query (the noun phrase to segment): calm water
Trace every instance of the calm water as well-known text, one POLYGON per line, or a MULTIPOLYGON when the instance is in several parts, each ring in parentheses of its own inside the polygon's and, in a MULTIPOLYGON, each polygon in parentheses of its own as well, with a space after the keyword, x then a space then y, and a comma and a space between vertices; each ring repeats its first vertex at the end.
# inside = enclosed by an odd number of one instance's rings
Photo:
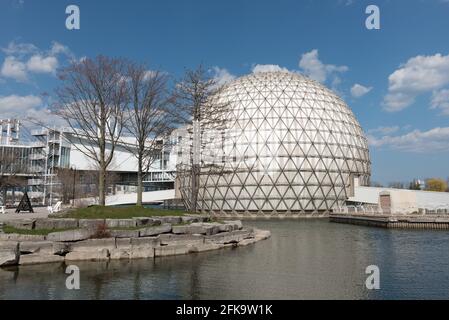
POLYGON ((250 246, 192 255, 162 258, 154 260, 117 261, 106 263, 77 263, 81 270, 81 290, 66 290, 64 266, 52 265, 27 266, 6 270, 0 268, 0 299, 199 299, 308 299, 312 298, 327 299, 388 299, 449 298, 449 233, 442 231, 406 231, 381 229, 330 223, 325 220, 272 220, 268 221, 249 221, 245 224, 272 230, 272 238, 250 246), (374 291, 365 290, 365 267, 372 264, 378 265, 381 273, 381 289, 374 291))

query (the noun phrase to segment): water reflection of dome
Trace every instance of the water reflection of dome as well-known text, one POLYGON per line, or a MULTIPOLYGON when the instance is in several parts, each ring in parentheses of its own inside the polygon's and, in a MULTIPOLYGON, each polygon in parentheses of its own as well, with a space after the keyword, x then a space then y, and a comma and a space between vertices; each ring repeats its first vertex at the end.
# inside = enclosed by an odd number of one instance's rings
MULTIPOLYGON (((205 142, 202 158, 204 162, 200 177, 198 201, 198 209, 206 212, 225 213, 297 213, 326 212, 346 199, 349 186, 354 176, 359 177, 360 184, 367 184, 370 176, 370 161, 367 141, 359 124, 349 107, 334 93, 321 84, 299 74, 283 72, 252 73, 229 83, 218 99, 230 102, 231 114, 222 139, 212 139, 205 142)), ((185 174, 181 179, 180 189, 189 207, 190 178, 185 174)))

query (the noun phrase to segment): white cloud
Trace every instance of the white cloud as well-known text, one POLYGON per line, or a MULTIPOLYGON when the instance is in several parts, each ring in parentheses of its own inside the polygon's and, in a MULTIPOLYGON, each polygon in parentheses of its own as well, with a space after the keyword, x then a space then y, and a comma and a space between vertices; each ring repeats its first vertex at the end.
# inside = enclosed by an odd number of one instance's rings
POLYGON ((26 65, 12 56, 7 56, 4 61, 0 72, 3 77, 16 79, 14 80, 18 81, 26 81, 27 79, 26 65))
POLYGON ((19 56, 28 54, 39 51, 38 50, 38 49, 35 45, 28 43, 17 43, 13 41, 11 41, 8 45, 8 47, 0 49, 7 55, 19 55, 19 56))
POLYGON ((421 55, 411 58, 403 65, 389 76, 389 91, 384 100, 385 110, 392 112, 399 111, 413 104, 417 96, 424 93, 439 89, 449 84, 449 55, 445 56, 438 54, 431 56, 423 56, 421 55))
POLYGON ((0 108, 2 117, 7 118, 19 118, 22 120, 27 120, 31 121, 33 125, 41 124, 46 125, 64 126, 66 124, 63 119, 56 115, 50 111, 41 97, 33 95, 20 96, 18 95, 10 95, 8 96, 0 96, 0 108))
POLYGON ((214 79, 217 85, 221 86, 235 79, 235 75, 231 74, 228 70, 224 68, 220 68, 216 66, 212 68, 212 70, 214 73, 214 79))
POLYGON ((385 135, 391 134, 400 130, 400 127, 398 126, 381 126, 374 129, 369 129, 367 132, 371 134, 378 133, 385 135))
POLYGON ((362 97, 363 96, 368 93, 372 90, 372 87, 366 87, 357 83, 353 85, 350 90, 352 96, 356 98, 362 97))
POLYGON ((426 131, 415 130, 403 135, 393 136, 388 135, 378 138, 368 134, 368 140, 371 146, 376 147, 386 147, 400 151, 420 153, 441 152, 447 152, 449 149, 449 127, 439 127, 426 131))
POLYGON ((449 89, 442 89, 444 90, 435 91, 433 92, 432 97, 431 104, 431 108, 435 109, 437 108, 442 110, 442 114, 445 115, 449 115, 449 89))
POLYGON ((257 65, 253 65, 252 70, 253 73, 266 72, 288 72, 290 71, 286 68, 278 66, 280 65, 266 64, 255 64, 257 65))
POLYGON ((18 115, 22 117, 30 111, 31 109, 36 108, 42 105, 42 100, 39 96, 31 95, 23 96, 13 95, 8 96, 0 96, 0 109, 2 113, 2 116, 7 117, 13 117, 18 115))
POLYGON ((58 42, 54 41, 53 41, 50 49, 49 54, 53 56, 60 54, 64 54, 68 56, 72 56, 73 55, 70 49, 66 46, 58 42))
POLYGON ((302 70, 304 74, 317 81, 323 83, 327 80, 329 76, 334 75, 337 73, 346 72, 349 68, 346 66, 339 66, 328 64, 324 64, 319 58, 317 49, 314 49, 311 51, 303 54, 299 62, 299 66, 302 70))
POLYGON ((8 47, 0 49, 8 56, 4 60, 0 74, 6 78, 12 78, 18 81, 26 81, 28 78, 28 73, 42 73, 55 74, 59 63, 58 58, 63 56, 70 61, 76 60, 75 56, 68 47, 58 42, 53 41, 51 46, 47 51, 41 50, 34 45, 29 43, 17 43, 13 41, 8 44, 8 47))
POLYGON ((32 72, 39 73, 55 73, 58 66, 58 62, 57 58, 53 56, 49 56, 45 57, 41 55, 37 54, 38 55, 34 55, 28 60, 27 65, 27 69, 32 72))

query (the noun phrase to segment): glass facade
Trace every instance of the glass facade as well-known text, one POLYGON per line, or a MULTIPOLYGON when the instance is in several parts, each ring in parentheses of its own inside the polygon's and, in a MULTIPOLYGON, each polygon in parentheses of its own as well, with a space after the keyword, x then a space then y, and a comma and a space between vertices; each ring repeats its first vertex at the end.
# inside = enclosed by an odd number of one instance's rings
POLYGON ((0 175, 24 175, 30 173, 32 148, 25 146, 20 146, 16 145, 14 146, 11 145, 7 146, 0 146, 0 175))
MULTIPOLYGON (((349 107, 334 93, 319 83, 296 73, 280 72, 267 72, 248 75, 229 83, 217 99, 229 103, 230 111, 228 115, 225 129, 204 131, 202 135, 201 167, 199 175, 198 211, 214 213, 303 214, 329 212, 335 206, 345 201, 354 176, 358 178, 361 185, 369 184, 370 170, 370 159, 367 141, 359 124, 349 107)), ((189 160, 178 165, 180 190, 187 208, 191 208, 191 178, 189 160)))

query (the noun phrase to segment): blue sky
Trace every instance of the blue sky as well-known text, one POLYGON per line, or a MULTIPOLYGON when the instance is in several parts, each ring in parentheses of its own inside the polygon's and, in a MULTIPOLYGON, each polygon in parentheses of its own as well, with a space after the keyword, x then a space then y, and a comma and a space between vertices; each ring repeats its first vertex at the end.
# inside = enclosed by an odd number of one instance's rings
POLYGON ((57 83, 56 70, 71 60, 103 54, 118 57, 125 57, 148 64, 151 69, 161 69, 178 78, 186 68, 193 68, 201 62, 210 67, 213 75, 224 81, 261 69, 285 68, 302 72, 332 88, 345 99, 369 137, 372 162, 372 180, 384 183, 436 176, 447 178, 449 172, 449 0, 362 1, 358 0, 298 1, 238 0, 216 1, 205 0, 125 1, 0 0, 0 118, 44 114, 49 122, 56 121, 48 112, 47 107, 57 83), (381 30, 367 30, 365 26, 365 9, 370 3, 380 7, 381 30), (65 8, 70 4, 78 5, 81 12, 81 30, 67 30, 65 8))

